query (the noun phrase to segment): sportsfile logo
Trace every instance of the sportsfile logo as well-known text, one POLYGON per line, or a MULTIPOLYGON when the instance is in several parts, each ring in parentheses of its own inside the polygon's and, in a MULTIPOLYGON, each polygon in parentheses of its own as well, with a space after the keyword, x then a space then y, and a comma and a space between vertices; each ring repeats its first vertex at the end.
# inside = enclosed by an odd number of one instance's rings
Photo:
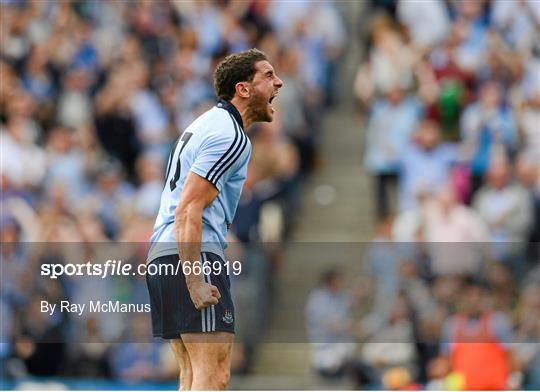
POLYGON ((140 264, 136 265, 120 260, 109 259, 102 263, 93 262, 79 263, 45 263, 41 265, 40 270, 41 276, 45 276, 51 279, 56 279, 62 276, 96 276, 103 279, 110 276, 130 276, 139 275, 143 276, 148 275, 152 276, 159 275, 175 276, 181 274, 188 275, 192 274, 197 275, 215 275, 217 276, 222 274, 239 276, 242 271, 242 264, 239 260, 222 262, 218 261, 209 262, 211 261, 184 261, 183 263, 179 260, 175 263, 160 263, 140 264))
POLYGON ((158 275, 178 275, 181 270, 182 264, 179 260, 176 264, 142 264, 134 265, 118 260, 109 260, 102 263, 96 263, 90 262, 77 264, 75 263, 68 263, 64 264, 56 263, 51 264, 45 263, 41 265, 41 276, 46 276, 52 279, 56 279, 62 276, 97 276, 103 279, 110 276, 158 275))

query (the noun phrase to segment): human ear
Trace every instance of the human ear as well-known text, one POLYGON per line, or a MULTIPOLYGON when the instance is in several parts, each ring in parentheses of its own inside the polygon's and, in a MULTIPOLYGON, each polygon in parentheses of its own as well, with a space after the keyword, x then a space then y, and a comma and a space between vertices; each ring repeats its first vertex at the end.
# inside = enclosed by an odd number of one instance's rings
POLYGON ((244 82, 241 82, 236 84, 236 92, 239 97, 245 98, 249 98, 251 92, 248 84, 244 82))

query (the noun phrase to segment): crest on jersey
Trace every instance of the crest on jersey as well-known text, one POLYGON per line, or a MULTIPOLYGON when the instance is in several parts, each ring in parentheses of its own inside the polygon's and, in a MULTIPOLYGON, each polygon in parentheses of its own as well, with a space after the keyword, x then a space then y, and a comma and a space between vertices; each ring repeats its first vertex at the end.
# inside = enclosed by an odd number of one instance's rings
POLYGON ((231 324, 234 320, 232 313, 230 310, 226 310, 225 313, 225 314, 222 319, 226 324, 231 324))

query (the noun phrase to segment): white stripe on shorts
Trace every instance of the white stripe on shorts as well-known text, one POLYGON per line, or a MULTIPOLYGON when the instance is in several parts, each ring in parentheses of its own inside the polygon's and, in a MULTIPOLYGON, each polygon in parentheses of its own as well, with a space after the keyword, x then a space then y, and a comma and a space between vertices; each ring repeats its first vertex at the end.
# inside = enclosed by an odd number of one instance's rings
POLYGON ((206 327, 205 310, 207 309, 201 309, 202 328, 202 332, 206 332, 206 327))
MULTIPOLYGON (((207 312, 206 320, 207 324, 206 325, 207 327, 206 332, 215 331, 215 305, 211 305, 205 309, 207 312)), ((203 273, 206 282, 210 284, 212 284, 210 274, 211 276, 211 273, 207 275, 203 273)), ((203 266, 206 261, 207 263, 206 255, 202 252, 203 264, 203 266)))

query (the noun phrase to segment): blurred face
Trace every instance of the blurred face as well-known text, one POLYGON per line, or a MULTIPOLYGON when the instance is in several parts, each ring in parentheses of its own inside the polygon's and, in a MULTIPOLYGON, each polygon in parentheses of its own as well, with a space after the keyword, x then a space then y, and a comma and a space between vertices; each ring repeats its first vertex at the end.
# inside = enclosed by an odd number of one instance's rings
POLYGON ((481 312, 483 299, 484 297, 482 288, 476 286, 472 286, 464 290, 463 295, 463 299, 464 309, 467 314, 472 315, 481 312))
POLYGON ((299 52, 293 49, 290 49, 285 52, 281 59, 280 68, 281 72, 288 74, 294 74, 298 71, 299 57, 299 52))
POLYGON ((443 357, 439 357, 429 363, 428 368, 428 377, 431 379, 439 379, 445 377, 451 370, 451 364, 447 358, 443 357))
POLYGON ((499 89, 497 85, 493 83, 489 83, 482 87, 480 98, 482 105, 486 108, 495 108, 499 105, 500 101, 500 93, 499 89))
POLYGON ((251 94, 248 105, 248 108, 251 113, 254 122, 272 122, 275 110, 271 104, 283 84, 282 80, 276 75, 273 67, 267 60, 256 62, 255 66, 256 72, 253 79, 249 84, 250 86, 251 94))
POLYGON ((85 240, 90 242, 93 241, 99 241, 105 237, 104 228, 101 222, 97 216, 88 212, 87 214, 80 215, 77 217, 77 221, 80 233, 85 240))
POLYGON ((399 104, 402 100, 404 96, 404 90, 398 86, 393 86, 387 93, 387 98, 390 103, 394 105, 399 104))
POLYGON ((385 237, 390 238, 392 237, 393 223, 393 219, 389 218, 379 223, 377 228, 379 234, 385 237))
POLYGON ((30 73, 39 72, 44 68, 47 63, 47 54, 45 45, 41 45, 35 47, 30 56, 28 63, 28 70, 30 73))
POLYGON ((133 337, 136 338, 144 339, 148 337, 149 326, 146 317, 143 317, 139 314, 137 314, 132 318, 131 323, 131 330, 133 334, 133 337))
POLYGON ((119 174, 113 171, 108 172, 104 173, 98 178, 98 184, 102 191, 107 192, 113 192, 119 184, 120 180, 119 174))
POLYGON ((341 274, 337 274, 331 278, 328 282, 328 287, 331 291, 336 292, 342 289, 345 285, 345 280, 343 275, 341 274))
POLYGON ((498 162, 493 164, 489 171, 489 177, 488 175, 490 185, 496 189, 500 189, 507 185, 508 178, 509 174, 509 170, 508 165, 504 162, 498 162))
POLYGON ((150 158, 143 157, 138 160, 137 165, 137 174, 139 179, 141 183, 146 183, 152 181, 161 179, 161 171, 162 169, 160 164, 154 160, 150 158))
POLYGON ((463 0, 458 3, 458 8, 461 15, 466 18, 470 20, 475 18, 479 16, 482 10, 483 2, 481 1, 463 1, 463 0))
POLYGON ((139 62, 133 64, 131 71, 131 83, 139 88, 143 88, 147 86, 149 79, 149 74, 147 66, 143 62, 139 62))
POLYGON ((431 150, 439 144, 440 140, 440 131, 436 122, 431 120, 429 121, 424 121, 420 127, 417 133, 416 137, 418 142, 423 148, 427 150, 431 150))
POLYGON ((530 105, 533 107, 538 108, 540 107, 540 92, 537 92, 531 99, 530 101, 530 105))
POLYGON ((55 151, 59 153, 64 153, 69 152, 73 145, 72 137, 68 129, 62 128, 54 129, 49 138, 49 146, 55 151))
POLYGON ((519 180, 522 185, 528 188, 533 186, 538 179, 540 179, 540 169, 526 159, 519 159, 517 165, 516 169, 517 171, 517 175, 519 180))
POLYGON ((30 116, 33 112, 36 106, 36 104, 31 95, 22 90, 17 90, 10 99, 7 103, 8 107, 8 112, 10 116, 30 116))
POLYGON ((17 242, 19 237, 18 232, 14 224, 6 224, 5 226, 0 229, 0 238, 2 242, 2 244, 9 243, 15 243, 17 242))
POLYGON ((407 319, 408 315, 408 308, 406 303, 402 300, 398 300, 394 305, 392 309, 391 308, 390 319, 393 323, 394 322, 401 320, 407 319))
POLYGON ((497 263, 493 263, 488 266, 486 273, 487 281, 493 286, 497 286, 495 285, 501 286, 505 285, 507 282, 511 281, 511 277, 508 271, 504 265, 497 263))
POLYGON ((522 300, 524 307, 533 308, 540 310, 540 284, 535 284, 527 287, 523 294, 523 300, 522 300))
POLYGON ((451 186, 445 186, 440 192, 438 195, 438 200, 440 203, 442 208, 445 209, 450 209, 456 205, 456 198, 454 190, 451 186))

